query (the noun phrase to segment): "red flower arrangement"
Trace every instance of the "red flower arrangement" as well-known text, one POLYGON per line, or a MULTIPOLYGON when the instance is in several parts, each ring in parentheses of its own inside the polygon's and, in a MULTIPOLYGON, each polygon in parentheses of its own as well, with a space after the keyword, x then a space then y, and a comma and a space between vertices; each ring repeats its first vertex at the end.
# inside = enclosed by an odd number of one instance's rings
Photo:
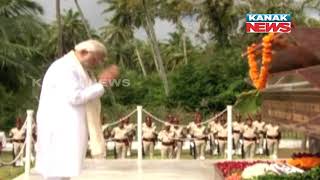
MULTIPOLYGON (((215 164, 216 166, 222 173, 225 178, 233 174, 241 174, 241 173, 245 168, 253 165, 257 163, 271 163, 267 161, 263 161, 257 160, 259 161, 229 161, 219 162, 215 164)), ((231 176, 234 177, 236 176, 231 176)))

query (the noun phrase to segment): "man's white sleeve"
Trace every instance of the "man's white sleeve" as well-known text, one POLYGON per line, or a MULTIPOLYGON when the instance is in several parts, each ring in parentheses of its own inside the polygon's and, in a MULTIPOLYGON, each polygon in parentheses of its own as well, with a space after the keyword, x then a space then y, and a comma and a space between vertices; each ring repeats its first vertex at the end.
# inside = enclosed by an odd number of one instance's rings
POLYGON ((80 105, 84 104, 93 99, 95 99, 101 97, 104 93, 104 88, 102 84, 98 83, 96 83, 90 86, 86 87, 84 87, 81 83, 79 76, 76 72, 72 71, 70 71, 58 82, 58 86, 62 87, 58 87, 59 91, 64 94, 66 94, 66 97, 69 102, 74 105, 80 105))

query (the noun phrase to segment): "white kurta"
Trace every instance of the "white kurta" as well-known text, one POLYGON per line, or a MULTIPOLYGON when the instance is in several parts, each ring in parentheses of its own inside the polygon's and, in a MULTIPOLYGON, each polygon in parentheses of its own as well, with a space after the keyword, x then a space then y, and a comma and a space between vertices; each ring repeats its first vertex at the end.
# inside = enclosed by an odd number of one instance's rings
POLYGON ((55 176, 70 177, 79 175, 81 171, 87 148, 88 141, 88 137, 86 117, 86 104, 90 101, 102 96, 104 92, 104 88, 100 83, 88 84, 88 76, 83 70, 73 51, 72 51, 60 59, 56 60, 48 69, 43 80, 37 116, 37 125, 38 139, 36 147, 37 152, 36 163, 36 170, 45 177, 55 176))

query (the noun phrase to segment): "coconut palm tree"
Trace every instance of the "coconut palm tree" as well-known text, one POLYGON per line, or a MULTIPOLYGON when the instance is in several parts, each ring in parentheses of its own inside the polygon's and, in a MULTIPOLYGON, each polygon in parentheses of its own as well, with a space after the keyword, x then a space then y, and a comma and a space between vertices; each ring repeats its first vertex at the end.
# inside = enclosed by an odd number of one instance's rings
MULTIPOLYGON (((126 61, 126 63, 130 63, 130 57, 128 57, 128 53, 127 52, 129 47, 128 43, 133 37, 133 31, 129 28, 125 28, 117 25, 111 24, 110 24, 106 26, 101 29, 103 30, 101 35, 105 42, 109 48, 111 53, 113 54, 116 59, 117 64, 120 64, 122 68, 125 68, 125 63, 124 61, 126 61)), ((128 64, 126 64, 126 65, 130 65, 128 64)))
MULTIPOLYGON (((70 10, 64 12, 61 17, 61 29, 62 27, 63 31, 61 34, 63 40, 62 45, 62 54, 68 53, 67 52, 71 49, 73 49, 76 44, 82 41, 87 39, 87 33, 86 28, 81 19, 80 14, 79 12, 75 12, 71 9, 68 9, 70 10)), ((60 38, 61 38, 59 33, 60 29, 59 22, 55 21, 50 25, 48 25, 47 30, 47 34, 51 34, 50 35, 45 37, 42 43, 42 48, 41 50, 46 54, 47 58, 52 60, 61 56, 58 56, 59 48, 57 45, 60 38)), ((97 37, 93 31, 89 32, 95 37, 97 37)))
POLYGON ((78 2, 78 0, 74 0, 75 3, 78 11, 80 14, 82 22, 83 23, 87 33, 88 38, 92 39, 90 38, 92 38, 91 32, 89 27, 88 22, 85 17, 80 5, 78 2))
POLYGON ((160 77, 163 82, 165 92, 168 96, 169 92, 169 87, 166 72, 164 67, 158 42, 155 34, 154 25, 154 20, 156 16, 158 5, 160 1, 131 0, 101 0, 100 2, 107 5, 108 8, 103 12, 108 13, 113 13, 113 14, 110 20, 110 23, 118 25, 122 27, 138 28, 142 27, 146 32, 148 36, 148 39, 152 48, 155 64, 160 77))
POLYGON ((63 54, 63 37, 62 32, 63 34, 63 28, 61 22, 61 15, 60 0, 56 0, 56 19, 58 27, 58 34, 57 49, 57 53, 58 57, 61 57, 63 54))
POLYGON ((187 64, 189 62, 185 59, 196 49, 192 46, 190 39, 185 36, 184 37, 184 32, 179 30, 177 31, 169 34, 170 37, 167 44, 165 44, 164 51, 164 53, 166 61, 165 60, 166 69, 173 71, 176 67, 183 64, 187 64))

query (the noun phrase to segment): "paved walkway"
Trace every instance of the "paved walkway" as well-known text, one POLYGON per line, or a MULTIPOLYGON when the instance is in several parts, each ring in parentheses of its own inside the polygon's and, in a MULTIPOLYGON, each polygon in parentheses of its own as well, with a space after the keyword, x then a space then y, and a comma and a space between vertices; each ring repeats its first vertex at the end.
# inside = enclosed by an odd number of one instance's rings
MULTIPOLYGON (((288 139, 284 139, 280 141, 279 148, 299 148, 301 147, 301 140, 288 139)), ((4 151, 12 151, 12 143, 6 143, 5 147, 1 150, 4 151)), ((185 141, 183 147, 184 150, 188 150, 190 146, 190 142, 189 141, 185 141)), ((109 141, 107 146, 109 150, 113 150, 114 148, 114 143, 109 141)), ((132 149, 135 150, 138 148, 138 142, 136 141, 135 140, 132 144, 132 149)), ((161 147, 160 143, 157 143, 155 147, 155 149, 161 149, 161 147)), ((208 141, 207 147, 206 145, 208 151, 210 149, 210 145, 208 141)), ((308 143, 307 146, 308 148, 308 143)))
MULTIPOLYGON (((213 165, 214 161, 210 160, 201 161, 191 160, 143 160, 141 166, 139 166, 136 160, 86 160, 86 165, 84 170, 80 177, 71 179, 74 180, 218 180, 222 179, 215 169, 213 165)), ((32 171, 31 175, 30 180, 43 180, 39 175, 32 171)), ((22 174, 13 180, 25 180, 22 174)))

